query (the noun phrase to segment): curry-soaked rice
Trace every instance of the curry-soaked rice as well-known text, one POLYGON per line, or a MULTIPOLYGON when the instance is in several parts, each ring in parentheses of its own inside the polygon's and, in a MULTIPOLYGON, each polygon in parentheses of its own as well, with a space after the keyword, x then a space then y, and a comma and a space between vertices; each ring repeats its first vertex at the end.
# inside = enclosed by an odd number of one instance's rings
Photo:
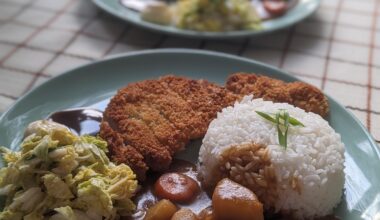
POLYGON ((211 122, 202 144, 199 155, 200 167, 199 171, 204 184, 212 187, 222 178, 227 177, 251 189, 259 198, 266 209, 275 212, 291 213, 297 219, 310 219, 324 216, 330 214, 333 208, 340 202, 343 190, 344 178, 344 145, 341 140, 340 135, 336 133, 322 117, 313 113, 308 113, 301 109, 285 103, 275 103, 258 99, 252 99, 252 96, 245 96, 241 102, 226 108, 211 122), (256 111, 264 112, 273 115, 280 110, 285 111, 293 118, 301 122, 305 126, 291 126, 288 131, 287 138, 287 149, 279 143, 277 125, 259 115, 256 111))

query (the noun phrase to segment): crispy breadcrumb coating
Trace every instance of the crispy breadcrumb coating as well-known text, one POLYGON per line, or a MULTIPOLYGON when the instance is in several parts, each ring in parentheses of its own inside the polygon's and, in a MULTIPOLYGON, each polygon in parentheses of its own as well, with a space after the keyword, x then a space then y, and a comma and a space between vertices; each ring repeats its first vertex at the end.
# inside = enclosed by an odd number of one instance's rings
POLYGON ((118 163, 126 163, 134 170, 140 180, 144 180, 146 172, 150 169, 154 171, 163 171, 168 168, 175 153, 183 149, 188 142, 192 139, 202 138, 206 132, 209 124, 223 108, 232 105, 235 101, 239 101, 244 95, 252 94, 256 97, 277 102, 286 102, 309 111, 325 116, 328 112, 328 103, 326 98, 320 90, 308 84, 300 82, 286 83, 282 81, 263 76, 253 74, 235 73, 228 78, 225 88, 204 80, 193 80, 176 76, 164 76, 157 80, 148 80, 132 83, 118 91, 107 106, 101 126, 100 136, 108 142, 109 146, 111 159, 118 163))
POLYGON ((215 118, 217 113, 223 108, 231 104, 239 97, 221 87, 203 80, 191 80, 181 77, 167 76, 157 80, 147 80, 131 84, 120 90, 111 100, 104 114, 104 118, 102 122, 100 135, 107 141, 110 147, 110 155, 113 160, 119 163, 128 163, 137 174, 140 180, 145 179, 145 172, 149 169, 156 171, 162 171, 168 168, 172 160, 172 156, 177 152, 183 149, 186 144, 191 140, 203 137, 211 120, 215 118))
POLYGON ((169 76, 164 77, 160 78, 160 82, 163 87, 169 91, 176 93, 189 104, 190 107, 200 115, 204 126, 200 128, 202 133, 197 138, 203 137, 208 128, 208 124, 215 118, 217 113, 223 108, 232 104, 240 97, 233 94, 222 87, 204 80, 191 80, 183 77, 169 76))
POLYGON ((125 163, 129 165, 139 178, 139 180, 144 180, 146 171, 148 170, 148 167, 144 161, 144 157, 133 147, 129 145, 125 144, 125 142, 122 135, 112 129, 108 122, 105 120, 101 123, 100 130, 100 136, 105 140, 106 140, 109 145, 109 153, 111 157, 111 160, 117 163, 125 163))
POLYGON ((287 83, 283 81, 264 76, 245 73, 236 73, 229 76, 226 83, 226 88, 236 94, 244 96, 244 95, 253 94, 255 98, 263 98, 264 100, 268 100, 276 102, 285 102, 303 109, 308 112, 313 112, 322 116, 322 117, 326 117, 329 111, 329 105, 326 96, 317 88, 309 84, 302 82, 295 82, 287 83))

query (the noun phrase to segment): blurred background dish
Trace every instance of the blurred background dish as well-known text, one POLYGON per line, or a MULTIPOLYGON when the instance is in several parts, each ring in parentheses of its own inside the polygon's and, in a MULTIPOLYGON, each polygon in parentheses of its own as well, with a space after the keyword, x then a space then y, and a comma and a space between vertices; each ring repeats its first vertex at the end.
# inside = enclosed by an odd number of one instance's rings
POLYGON ((304 19, 313 13, 320 6, 320 0, 296 0, 284 1, 278 0, 254 1, 234 0, 224 1, 192 0, 182 0, 175 3, 169 3, 157 0, 149 1, 125 0, 92 0, 98 7, 117 17, 135 25, 158 32, 174 35, 197 38, 212 38, 216 39, 245 37, 264 34, 288 27, 304 19))

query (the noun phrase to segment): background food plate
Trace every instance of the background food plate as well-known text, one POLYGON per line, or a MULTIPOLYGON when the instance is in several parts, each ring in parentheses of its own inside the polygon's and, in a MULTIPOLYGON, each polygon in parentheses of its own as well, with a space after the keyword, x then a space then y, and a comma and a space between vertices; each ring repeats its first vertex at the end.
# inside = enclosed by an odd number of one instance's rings
POLYGON ((304 19, 315 11, 319 6, 321 0, 299 0, 296 6, 290 10, 284 15, 278 18, 262 22, 263 30, 248 30, 224 32, 203 32, 180 29, 172 26, 165 26, 152 23, 145 21, 140 18, 140 13, 127 8, 121 5, 119 0, 92 0, 98 7, 115 16, 128 22, 146 29, 167 34, 196 38, 212 38, 216 39, 245 37, 259 35, 269 33, 284 28, 288 27, 304 19))
MULTIPOLYGON (((15 150, 22 137, 25 126, 32 121, 47 117, 52 112, 69 108, 91 106, 104 107, 110 97, 120 88, 131 82, 147 79, 152 79, 167 74, 178 74, 196 79, 205 79, 223 85, 228 75, 235 72, 242 71, 253 72, 287 81, 293 81, 297 79, 273 67, 255 61, 219 53, 196 50, 168 49, 164 50, 145 51, 114 57, 78 68, 54 78, 33 90, 17 101, 15 105, 0 117, 0 145, 9 146, 15 150)), ((335 211, 336 215, 343 219, 374 219, 375 215, 380 216, 380 177, 379 173, 380 163, 380 152, 378 147, 371 136, 356 118, 342 106, 329 97, 331 112, 328 119, 332 127, 341 135, 346 147, 346 170, 345 197, 335 211)), ((198 154, 194 151, 201 142, 197 141, 191 144, 196 145, 194 149, 182 153, 182 156, 195 162, 198 154)))

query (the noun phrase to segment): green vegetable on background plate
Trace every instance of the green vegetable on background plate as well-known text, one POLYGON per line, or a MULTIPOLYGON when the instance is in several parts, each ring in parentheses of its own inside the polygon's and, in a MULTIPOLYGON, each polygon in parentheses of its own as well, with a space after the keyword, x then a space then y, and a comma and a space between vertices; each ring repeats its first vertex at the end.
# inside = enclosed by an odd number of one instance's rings
POLYGON ((93 136, 76 136, 65 126, 49 121, 35 121, 29 125, 25 133, 25 138, 21 145, 21 151, 14 152, 4 147, 0 148, 6 167, 0 168, 0 195, 6 197, 5 207, 0 214, 0 220, 16 220, 20 219, 31 220, 49 219, 53 220, 68 219, 94 220, 113 219, 130 214, 134 211, 135 207, 131 199, 137 189, 137 182, 136 177, 130 167, 124 164, 116 165, 109 161, 106 155, 107 145, 105 141, 93 136))
POLYGON ((183 29, 187 29, 199 31, 219 32, 237 30, 257 30, 261 29, 261 20, 250 0, 181 0, 176 3, 175 12, 176 16, 176 26, 183 29))
MULTIPOLYGON (((153 1, 147 2, 141 13, 141 18, 146 21, 162 25, 172 25, 178 28, 199 31, 214 32, 218 32, 238 30, 261 30, 261 20, 255 8, 249 0, 181 0, 169 4, 162 1, 153 1)), ((133 0, 125 0, 121 2, 128 7, 136 8, 135 7, 140 4, 133 0)))

